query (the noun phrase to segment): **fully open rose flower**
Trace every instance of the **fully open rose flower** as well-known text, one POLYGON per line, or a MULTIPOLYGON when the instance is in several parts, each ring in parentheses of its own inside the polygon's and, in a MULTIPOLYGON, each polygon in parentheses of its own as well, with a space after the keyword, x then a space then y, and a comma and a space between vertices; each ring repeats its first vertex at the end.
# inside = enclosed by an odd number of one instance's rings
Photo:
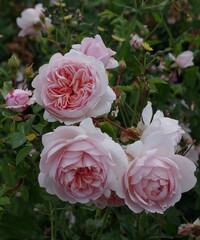
POLYGON ((118 67, 119 64, 118 63, 112 56, 113 56, 117 53, 106 47, 100 35, 96 35, 95 38, 84 38, 81 42, 81 44, 76 44, 72 45, 72 48, 76 50, 80 51, 89 56, 93 56, 94 57, 99 61, 101 61, 104 65, 106 69, 109 69, 118 67))
POLYGON ((6 108, 8 108, 15 112, 22 112, 30 105, 34 103, 34 98, 30 97, 32 96, 32 92, 28 90, 16 89, 9 92, 6 97, 6 108))
POLYGON ((34 93, 37 103, 45 108, 44 118, 50 121, 54 121, 58 120, 65 123, 66 125, 81 121, 87 117, 95 117, 109 112, 112 104, 116 97, 114 92, 108 85, 108 78, 103 64, 94 58, 77 51, 72 50, 63 56, 59 53, 53 55, 50 60, 49 64, 45 64, 39 69, 39 73, 33 81, 32 85, 35 89, 34 93))
POLYGON ((52 27, 51 20, 50 18, 44 16, 44 9, 42 4, 38 4, 34 7, 36 8, 28 8, 23 11, 22 11, 20 19, 19 16, 16 21, 17 21, 17 25, 21 28, 21 30, 18 35, 18 36, 23 37, 27 35, 29 35, 36 36, 41 34, 41 31, 45 31, 49 28, 52 27))
POLYGON ((122 178, 128 164, 128 160, 126 159, 126 155, 120 145, 114 142, 108 135, 101 132, 100 129, 94 127, 92 120, 89 118, 82 121, 79 126, 63 126, 59 127, 52 132, 44 135, 42 139, 44 148, 41 154, 39 180, 40 186, 45 187, 48 193, 57 195, 61 200, 76 204, 76 202, 85 203, 95 200, 104 195, 109 198, 113 190, 119 197, 124 197, 124 194, 122 178))
POLYGON ((173 205, 181 199, 181 194, 193 188, 196 182, 196 178, 193 173, 196 169, 195 164, 189 159, 183 156, 174 153, 174 147, 170 140, 161 132, 157 131, 146 137, 144 141, 138 141, 128 146, 126 151, 131 161, 128 169, 124 176, 124 186, 126 190, 126 195, 125 202, 132 211, 138 213, 144 210, 154 213, 155 212, 162 214, 168 208, 173 205))
POLYGON ((182 69, 185 68, 190 67, 188 66, 193 66, 194 64, 193 60, 194 56, 193 57, 193 52, 188 50, 189 51, 185 51, 180 54, 176 57, 174 57, 174 55, 170 53, 169 54, 170 59, 174 61, 175 61, 175 62, 178 66, 178 67, 182 69))
POLYGON ((179 125, 177 120, 167 117, 164 116, 163 112, 159 110, 153 115, 152 105, 151 102, 148 102, 147 106, 143 109, 142 114, 142 120, 138 123, 138 127, 142 132, 141 138, 143 139, 149 135, 153 132, 158 130, 162 132, 171 140, 175 147, 180 141, 184 133, 184 131, 179 125))

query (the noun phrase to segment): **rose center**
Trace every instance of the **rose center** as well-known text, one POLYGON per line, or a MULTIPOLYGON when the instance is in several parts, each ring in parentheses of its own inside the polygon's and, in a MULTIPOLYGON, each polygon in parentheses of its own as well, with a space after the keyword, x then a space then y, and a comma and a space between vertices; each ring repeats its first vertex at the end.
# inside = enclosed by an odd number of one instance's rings
POLYGON ((60 110, 63 109, 76 109, 80 108, 86 104, 92 92, 94 84, 94 80, 92 74, 87 66, 75 66, 71 66, 64 67, 60 69, 57 69, 52 72, 48 74, 48 79, 50 83, 46 92, 54 107, 60 110))
POLYGON ((100 184, 101 180, 98 169, 97 168, 92 166, 93 167, 84 167, 78 168, 75 172, 72 181, 67 185, 70 186, 76 189, 83 189, 89 186, 97 186, 100 184))

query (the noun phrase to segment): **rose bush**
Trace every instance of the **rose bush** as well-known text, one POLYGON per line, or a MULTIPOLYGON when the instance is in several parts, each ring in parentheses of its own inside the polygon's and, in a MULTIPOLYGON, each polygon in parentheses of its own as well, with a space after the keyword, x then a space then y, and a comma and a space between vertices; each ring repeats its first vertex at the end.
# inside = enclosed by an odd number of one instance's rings
POLYGON ((104 65, 106 69, 109 69, 118 67, 119 64, 118 63, 112 56, 113 56, 117 53, 106 47, 100 35, 96 35, 95 38, 84 38, 81 42, 81 44, 76 44, 72 45, 72 48, 81 52, 89 56, 93 56, 94 57, 99 61, 101 61, 104 65))
MULTIPOLYGON (((183 223, 193 223, 200 215, 200 199, 199 182, 194 186, 196 179, 200 179, 198 146, 200 141, 199 127, 200 123, 199 85, 200 45, 199 40, 200 6, 197 1, 169 1, 165 0, 143 1, 119 0, 115 1, 97 0, 78 1, 56 0, 29 0, 17 1, 1 1, 0 42, 0 221, 0 240, 20 240, 71 239, 75 240, 132 239, 138 240, 167 239, 186 239, 184 228, 177 228, 183 223), (30 106, 30 101, 34 99, 27 89, 22 95, 22 90, 27 88, 34 92, 35 104, 30 106), (23 89, 10 91, 19 87, 23 89), (47 24, 52 22, 53 28, 47 24), (146 101, 150 101, 144 108, 146 101)), ((190 239, 200 226, 191 224, 187 229, 190 239)))
POLYGON ((42 66, 39 70, 39 74, 33 79, 32 86, 35 88, 34 95, 36 102, 45 108, 44 118, 52 122, 58 120, 67 124, 65 125, 79 122, 87 117, 95 117, 109 112, 112 104, 116 97, 114 92, 108 85, 108 78, 104 67, 102 63, 98 61, 93 57, 84 54, 75 50, 72 50, 63 56, 59 53, 53 55, 51 58, 49 63, 42 66))
POLYGON ((16 89, 9 92, 6 97, 6 108, 8 108, 15 112, 22 112, 30 105, 34 103, 34 98, 30 97, 32 96, 32 92, 28 90, 16 89))
POLYGON ((126 190, 126 195, 125 202, 132 211, 138 213, 144 210, 148 212, 155 212, 163 214, 165 210, 180 200, 181 194, 193 188, 196 183, 196 177, 193 175, 196 168, 195 164, 189 159, 183 156, 174 153, 174 147, 170 140, 162 132, 156 131, 149 135, 142 141, 138 141, 128 146, 126 152, 131 160, 129 167, 124 176, 124 186, 126 190))
POLYGON ((83 203, 88 203, 93 200, 97 199, 103 195, 107 196, 108 198, 113 190, 120 198, 124 196, 122 185, 122 177, 127 167, 128 163, 124 152, 120 145, 114 142, 108 135, 101 132, 100 129, 94 127, 91 119, 87 119, 81 122, 80 126, 60 126, 52 132, 44 135, 42 140, 43 142, 44 148, 41 154, 39 180, 40 186, 45 187, 48 193, 57 195, 60 199, 74 203, 78 202, 83 203))

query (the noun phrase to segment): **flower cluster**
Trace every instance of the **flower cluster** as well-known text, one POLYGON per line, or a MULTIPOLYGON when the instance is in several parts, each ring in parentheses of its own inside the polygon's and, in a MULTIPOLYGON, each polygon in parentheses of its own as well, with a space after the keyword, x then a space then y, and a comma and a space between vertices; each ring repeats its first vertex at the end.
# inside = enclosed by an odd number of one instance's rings
MULTIPOLYGON (((62 200, 72 203, 93 204, 99 207, 127 205, 133 212, 138 213, 143 211, 150 212, 162 213, 181 199, 182 193, 186 192, 193 188, 196 183, 196 178, 194 174, 196 166, 190 159, 177 153, 184 131, 179 125, 177 120, 167 117, 159 109, 153 116, 152 103, 148 102, 141 115, 141 119, 137 125, 136 129, 140 136, 138 141, 123 146, 116 142, 93 123, 93 118, 109 113, 112 105, 116 98, 116 94, 109 85, 107 70, 118 67, 118 63, 114 58, 116 52, 106 47, 100 35, 97 35, 93 38, 84 38, 81 43, 72 45, 70 51, 64 54, 56 53, 51 57, 48 63, 40 67, 38 74, 33 80, 32 85, 34 89, 33 98, 29 90, 15 89, 6 96, 6 107, 16 112, 22 112, 34 101, 44 108, 44 119, 50 122, 58 121, 65 125, 57 127, 54 131, 43 135, 42 142, 44 147, 41 153, 39 180, 40 186, 45 188, 48 193, 55 195, 62 200)), ((50 19, 45 17, 42 4, 38 4, 34 9, 27 9, 22 13, 22 17, 17 19, 17 23, 22 29, 18 36, 33 35, 38 35, 52 25, 50 19)), ((186 51, 175 58, 171 53, 169 56, 179 68, 185 68, 193 65, 193 52, 186 51)), ((130 44, 137 49, 142 47, 148 51, 154 50, 137 35, 131 35, 130 44)))
POLYGON ((159 109, 154 115, 150 101, 142 112, 142 118, 136 127, 141 134, 140 140, 123 147, 111 139, 107 134, 102 132, 99 128, 94 126, 92 119, 109 112, 116 95, 108 84, 107 69, 118 67, 118 63, 113 57, 116 53, 105 46, 99 34, 93 38, 84 38, 80 44, 74 44, 71 50, 64 55, 57 53, 53 55, 48 63, 40 67, 38 75, 34 79, 32 83, 34 90, 33 97, 37 103, 45 109, 44 118, 50 122, 59 121, 68 126, 61 126, 43 136, 42 140, 44 148, 41 154, 39 180, 40 186, 45 188, 48 193, 56 195, 62 200, 74 203, 94 204, 101 209, 107 206, 118 206, 126 204, 132 211, 137 213, 142 211, 162 213, 168 208, 180 200, 182 193, 188 191, 195 185, 196 181, 194 174, 196 168, 194 163, 185 157, 175 153, 184 132, 182 128, 178 125, 178 121, 167 117, 159 109), (80 126, 70 126, 75 123, 80 123, 80 126))
POLYGON ((162 213, 168 208, 180 200, 182 193, 190 190, 195 185, 196 181, 194 174, 196 166, 190 159, 175 153, 175 149, 181 138, 184 132, 178 124, 176 120, 163 116, 162 111, 157 111, 152 120, 152 110, 151 105, 149 102, 142 114, 142 121, 138 123, 138 128, 142 131, 140 140, 126 146, 122 146, 114 141, 93 124, 92 119, 88 118, 82 121, 79 126, 61 126, 54 130, 54 132, 48 133, 43 136, 43 142, 44 148, 41 154, 39 182, 41 187, 45 187, 48 193, 57 195, 61 200, 76 203, 95 204, 98 208, 103 208, 107 206, 118 206, 126 204, 133 212, 138 213, 142 211, 162 213))

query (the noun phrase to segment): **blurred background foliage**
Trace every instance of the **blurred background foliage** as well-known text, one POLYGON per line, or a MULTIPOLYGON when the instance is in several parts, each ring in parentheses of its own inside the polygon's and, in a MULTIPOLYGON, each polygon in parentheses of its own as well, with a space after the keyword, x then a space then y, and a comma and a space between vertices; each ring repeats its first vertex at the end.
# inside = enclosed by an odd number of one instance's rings
MULTIPOLYGON (((200 142, 199 128, 200 124, 200 75, 199 71, 200 57, 200 0, 114 0, 93 0, 63 1, 56 5, 50 4, 48 0, 37 1, 33 0, 15 1, 0 0, 0 86, 1 90, 0 101, 0 240, 35 240, 96 239, 101 240, 114 239, 119 240, 138 239, 189 239, 177 235, 178 226, 182 223, 192 222, 200 216, 200 179, 199 168, 197 172, 198 183, 192 191, 184 194, 180 202, 166 211, 165 215, 153 214, 135 214, 126 207, 108 208, 101 210, 93 206, 73 205, 65 203, 50 195, 40 188, 37 180, 39 157, 42 148, 41 137, 44 133, 52 131, 59 123, 48 124, 42 119, 43 111, 37 104, 27 109, 23 115, 17 114, 5 109, 5 101, 3 95, 12 88, 13 79, 17 75, 9 67, 7 62, 14 52, 20 60, 19 71, 23 72, 22 80, 26 78, 26 84, 30 88, 33 77, 23 76, 25 67, 33 64, 34 75, 36 75, 39 67, 48 62, 53 53, 59 52, 64 53, 70 50, 72 44, 79 43, 85 37, 92 37, 97 34, 101 35, 105 45, 116 51, 116 58, 120 63, 120 67, 109 72, 109 80, 118 97, 116 105, 120 110, 118 118, 108 115, 115 123, 127 128, 136 125, 147 100, 151 100, 155 109, 163 110, 165 114, 170 116, 191 129, 190 133, 197 146, 200 142), (17 36, 19 29, 16 24, 16 19, 25 8, 32 7, 38 3, 43 3, 45 10, 45 14, 50 16, 55 29, 49 34, 43 33, 41 37, 37 39, 25 37, 21 38, 17 36), (172 52, 175 56, 186 50, 193 50, 195 66, 180 71, 170 67, 171 63, 167 53, 172 52), (130 35, 135 33, 139 35, 153 48, 152 52, 134 49, 130 44, 130 35), (161 73, 151 66, 157 66, 164 60, 167 66, 161 73), (35 133, 35 138, 31 139, 26 136, 35 133)), ((120 138, 120 131, 107 122, 101 122, 100 127, 115 139, 120 138)))

